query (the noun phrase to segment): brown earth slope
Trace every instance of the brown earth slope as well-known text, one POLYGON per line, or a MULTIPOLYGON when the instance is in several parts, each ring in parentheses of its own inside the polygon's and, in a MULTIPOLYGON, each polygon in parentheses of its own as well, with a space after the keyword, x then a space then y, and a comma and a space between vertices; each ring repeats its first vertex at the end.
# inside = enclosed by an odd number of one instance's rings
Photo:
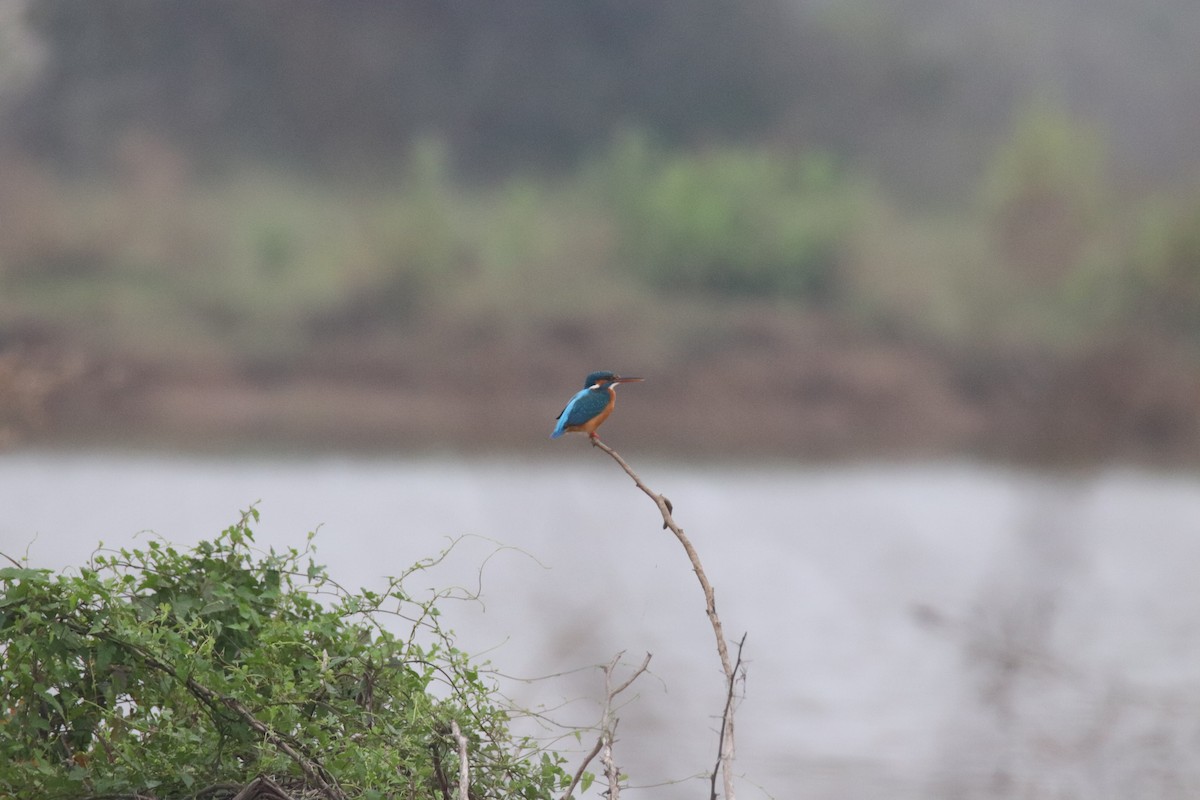
POLYGON ((531 328, 520 336, 495 335, 476 325, 446 325, 415 338, 332 340, 289 364, 252 364, 231 360, 166 363, 90 353, 83 342, 46 341, 0 348, 0 446, 110 446, 259 449, 311 448, 362 451, 550 449, 546 438, 557 413, 588 371, 604 367, 645 376, 647 382, 621 389, 619 410, 601 433, 616 446, 637 446, 669 456, 827 458, 916 458, 962 456, 1057 464, 1113 460, 1191 464, 1200 461, 1199 370, 1196 364, 1161 348, 1123 343, 1065 357, 1031 353, 964 356, 909 342, 862 336, 818 319, 797 320, 765 316, 746 319, 709 341, 694 340, 673 348, 624 348, 602 353, 600 331, 531 328))

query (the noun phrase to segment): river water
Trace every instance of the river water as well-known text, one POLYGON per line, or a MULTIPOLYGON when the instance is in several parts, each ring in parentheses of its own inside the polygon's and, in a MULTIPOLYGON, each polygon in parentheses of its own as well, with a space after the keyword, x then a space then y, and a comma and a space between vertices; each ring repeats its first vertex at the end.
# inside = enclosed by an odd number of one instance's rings
MULTIPOLYGON (((740 798, 1181 798, 1200 794, 1200 479, 1119 468, 1066 476, 956 463, 829 466, 643 463, 627 452, 647 484, 669 496, 716 589, 718 608, 729 638, 745 635, 746 683, 736 720, 740 798)), ((685 555, 649 500, 603 454, 581 446, 577 457, 561 460, 169 457, 143 454, 36 452, 0 453, 0 551, 42 567, 78 566, 102 540, 107 547, 134 546, 153 534, 180 545, 212 537, 254 502, 260 510, 259 546, 303 547, 307 532, 317 529, 317 556, 341 584, 372 587, 462 537, 444 563, 409 580, 409 591, 462 585, 481 599, 448 603, 442 613, 463 648, 490 660, 512 700, 574 727, 597 722, 603 678, 595 668, 622 650, 630 667, 652 652, 653 662, 621 708, 617 760, 631 779, 625 797, 706 797, 702 774, 714 762, 722 679, 702 596, 685 555)))

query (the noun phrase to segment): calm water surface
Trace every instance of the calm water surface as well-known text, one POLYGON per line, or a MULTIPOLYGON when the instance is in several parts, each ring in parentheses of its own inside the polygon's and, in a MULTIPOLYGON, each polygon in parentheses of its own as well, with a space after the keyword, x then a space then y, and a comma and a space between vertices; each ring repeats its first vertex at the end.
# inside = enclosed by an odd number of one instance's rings
MULTIPOLYGON (((746 634, 747 683, 738 718, 740 797, 899 798, 1024 797, 1200 797, 1200 482, 1193 477, 1114 469, 1067 477, 957 464, 866 465, 831 468, 682 465, 648 462, 634 464, 652 487, 669 495, 714 584, 727 635, 746 634)), ((100 453, 0 453, 0 551, 48 568, 81 564, 96 547, 132 546, 155 534, 180 545, 212 537, 254 502, 261 512, 260 546, 303 547, 307 532, 317 529, 317 556, 340 583, 371 587, 465 535, 445 563, 408 583, 409 590, 462 586, 481 593, 481 602, 452 603, 443 613, 467 650, 483 654, 505 675, 504 690, 524 707, 546 706, 565 725, 594 724, 602 676, 589 668, 530 683, 518 680, 604 663, 621 650, 633 664, 652 651, 652 673, 639 680, 640 694, 622 710, 617 758, 632 778, 627 797, 703 797, 707 787, 687 778, 711 767, 723 686, 703 600, 684 554, 647 498, 607 459, 582 447, 576 459, 557 461, 178 458, 100 453)))

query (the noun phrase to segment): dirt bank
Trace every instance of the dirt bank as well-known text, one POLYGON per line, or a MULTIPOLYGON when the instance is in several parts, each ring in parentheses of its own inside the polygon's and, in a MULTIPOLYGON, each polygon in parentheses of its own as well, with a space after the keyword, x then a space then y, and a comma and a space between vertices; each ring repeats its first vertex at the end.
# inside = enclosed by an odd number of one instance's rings
POLYGON ((966 456, 1034 463, 1084 463, 1108 460, 1194 465, 1200 452, 1200 368, 1164 347, 1124 343, 1067 356, 1032 353, 949 353, 915 343, 849 333, 829 323, 761 318, 747 320, 711 341, 615 354, 587 345, 589 334, 533 329, 519 337, 491 337, 472 326, 448 326, 433 338, 333 341, 289 363, 256 364, 232 359, 165 362, 94 353, 81 341, 8 342, 0 352, 0 443, 6 446, 130 445, 212 449, 311 448, 381 452, 441 448, 470 451, 562 447, 545 441, 554 417, 588 370, 604 367, 644 374, 647 382, 622 389, 619 412, 603 431, 612 444, 679 456, 777 456, 803 459, 966 456))

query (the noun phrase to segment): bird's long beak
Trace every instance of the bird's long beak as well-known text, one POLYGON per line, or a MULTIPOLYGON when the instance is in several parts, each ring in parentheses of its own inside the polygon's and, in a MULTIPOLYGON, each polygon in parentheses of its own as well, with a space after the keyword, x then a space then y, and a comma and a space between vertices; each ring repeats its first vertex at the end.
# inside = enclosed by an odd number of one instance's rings
POLYGON ((612 380, 613 383, 638 382, 645 380, 640 377, 614 377, 612 380))

